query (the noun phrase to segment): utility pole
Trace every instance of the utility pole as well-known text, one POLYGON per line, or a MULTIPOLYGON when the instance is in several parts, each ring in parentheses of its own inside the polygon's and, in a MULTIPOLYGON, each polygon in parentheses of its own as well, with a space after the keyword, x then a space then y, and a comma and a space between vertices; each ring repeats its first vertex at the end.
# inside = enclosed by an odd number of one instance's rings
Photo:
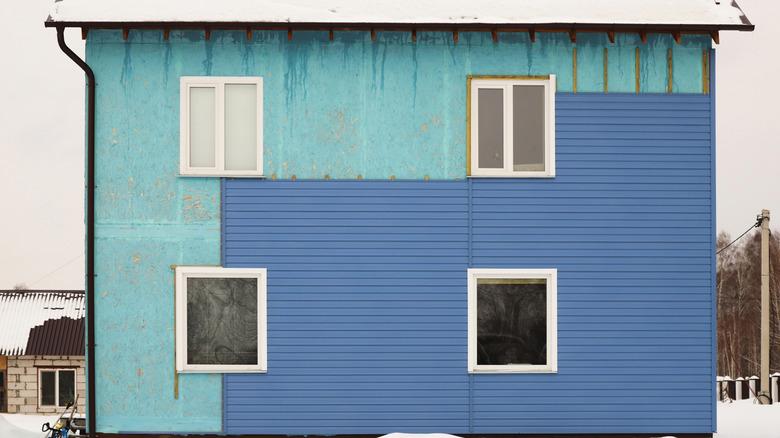
POLYGON ((761 388, 757 398, 761 404, 771 404, 769 366, 769 339, 770 315, 769 284, 770 280, 769 273, 769 228, 770 210, 762 210, 761 214, 758 218, 761 223, 761 368, 760 373, 761 388))

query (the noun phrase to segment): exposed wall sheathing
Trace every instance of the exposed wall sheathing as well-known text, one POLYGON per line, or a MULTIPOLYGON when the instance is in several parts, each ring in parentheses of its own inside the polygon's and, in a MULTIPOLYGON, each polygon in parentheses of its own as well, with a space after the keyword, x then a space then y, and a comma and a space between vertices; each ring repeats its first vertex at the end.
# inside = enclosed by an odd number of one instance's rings
MULTIPOLYGON (((134 101, 122 110, 127 119, 110 123, 123 139, 149 142, 168 154, 177 152, 179 76, 262 76, 264 80, 264 173, 282 179, 355 179, 359 177, 371 179, 454 179, 466 176, 466 75, 557 75, 559 92, 574 91, 574 47, 577 51, 577 92, 604 92, 604 48, 608 49, 607 80, 609 93, 636 93, 637 73, 642 93, 669 93, 668 48, 673 49, 673 93, 702 93, 702 50, 710 49, 709 35, 684 35, 679 46, 669 34, 649 34, 644 44, 637 34, 616 34, 614 44, 602 33, 580 33, 573 45, 567 33, 537 33, 533 43, 526 32, 501 32, 497 43, 488 32, 460 32, 456 43, 450 32, 418 32, 416 43, 409 32, 376 32, 373 42, 369 32, 334 32, 333 42, 326 31, 299 31, 288 40, 287 32, 255 31, 248 42, 245 32, 212 31, 207 41, 201 31, 171 31, 167 41, 161 31, 132 30, 125 42, 120 31, 90 31, 88 39, 91 59, 100 58, 98 69, 112 68, 111 80, 97 79, 134 101), (636 48, 641 49, 638 73, 636 62, 636 48)), ((160 175, 177 171, 166 163, 145 161, 150 174, 160 175)), ((128 180, 117 187, 117 197, 125 191, 146 182, 128 180)), ((133 200, 133 209, 142 211, 152 198, 133 200)), ((151 211, 144 217, 157 218, 160 213, 151 211)), ((115 102, 104 99, 103 103, 115 108, 115 102)))

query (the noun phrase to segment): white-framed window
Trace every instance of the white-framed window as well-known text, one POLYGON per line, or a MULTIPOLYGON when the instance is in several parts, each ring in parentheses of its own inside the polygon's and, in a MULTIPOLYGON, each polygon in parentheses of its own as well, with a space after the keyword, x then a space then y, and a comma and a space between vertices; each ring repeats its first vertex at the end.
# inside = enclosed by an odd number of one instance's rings
POLYGON ((176 367, 179 372, 227 373, 232 372, 267 372, 266 288, 267 272, 265 268, 230 268, 199 266, 179 266, 175 268, 176 312, 176 367))
POLYGON ((63 407, 75 401, 76 391, 76 369, 70 368, 49 369, 43 368, 38 368, 38 396, 39 406, 44 407, 44 406, 63 407))
POLYGON ((468 269, 468 373, 557 373, 557 269, 468 269))
POLYGON ((263 175, 263 106, 262 77, 186 77, 180 77, 180 174, 188 176, 215 176, 258 177, 263 175))
POLYGON ((469 175, 484 177, 555 177, 555 97, 556 83, 555 74, 548 77, 495 77, 475 76, 469 77, 470 118, 469 175))

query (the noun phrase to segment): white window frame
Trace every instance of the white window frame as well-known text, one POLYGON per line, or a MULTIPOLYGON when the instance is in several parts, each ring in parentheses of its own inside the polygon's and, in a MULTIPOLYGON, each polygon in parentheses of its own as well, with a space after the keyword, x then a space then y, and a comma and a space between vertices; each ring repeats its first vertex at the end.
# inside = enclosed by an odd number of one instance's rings
POLYGON ((469 177, 503 177, 548 178, 555 177, 555 109, 556 75, 549 75, 549 77, 503 77, 475 76, 469 77, 469 89, 470 107, 469 122, 470 138, 469 177), (512 124, 513 116, 512 94, 514 85, 523 85, 544 86, 546 107, 545 116, 545 147, 544 170, 540 171, 514 171, 514 162, 512 141, 513 137, 513 128, 512 124), (478 113, 478 92, 480 88, 493 89, 502 89, 504 100, 504 164, 503 168, 479 168, 478 153, 479 148, 478 113))
POLYGON ((180 79, 180 175, 185 176, 220 177, 263 177, 263 77, 205 77, 183 76, 180 79), (224 130, 225 104, 225 86, 230 84, 255 84, 257 88, 257 155, 256 170, 225 170, 224 130), (215 166, 210 168, 206 167, 190 167, 190 88, 215 88, 215 166))
POLYGON ((78 372, 76 368, 66 368, 38 368, 38 382, 37 386, 38 402, 39 407, 61 407, 59 403, 59 375, 60 371, 73 371, 74 375, 74 399, 78 391, 77 385, 78 379, 78 372), (55 372, 55 377, 54 386, 55 404, 51 405, 43 405, 41 391, 42 381, 41 376, 42 372, 55 372))
POLYGON ((557 355, 557 269, 468 269, 468 373, 558 373, 557 355), (547 288, 547 365, 477 365, 477 279, 545 279, 547 288))
POLYGON ((179 373, 245 373, 249 372, 262 373, 267 372, 267 268, 225 268, 213 266, 176 266, 175 271, 176 341, 176 368, 179 373), (257 325, 258 353, 258 363, 250 365, 198 364, 187 364, 187 279, 192 278, 246 278, 252 277, 257 278, 258 294, 257 301, 258 317, 257 325))

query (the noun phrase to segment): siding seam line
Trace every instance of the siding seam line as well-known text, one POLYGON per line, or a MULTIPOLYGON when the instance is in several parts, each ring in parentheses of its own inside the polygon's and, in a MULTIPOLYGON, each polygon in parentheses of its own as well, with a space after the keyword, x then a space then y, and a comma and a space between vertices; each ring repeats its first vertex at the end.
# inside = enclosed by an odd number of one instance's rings
MULTIPOLYGON (((473 267, 473 189, 473 179, 468 179, 467 201, 468 207, 468 224, 467 228, 468 236, 468 268, 473 267)), ((474 390, 473 386, 474 382, 474 374, 468 374, 469 388, 469 392, 468 396, 469 402, 469 433, 474 433, 474 390)))
POLYGON ((468 181, 468 194, 467 192, 468 200, 467 199, 468 206, 468 268, 473 267, 473 242, 472 244, 473 238, 473 179, 469 178, 468 181))
POLYGON ((220 265, 224 268, 226 265, 226 256, 225 252, 226 244, 226 225, 225 227, 226 215, 226 180, 224 177, 220 179, 220 200, 221 202, 220 207, 220 265))
POLYGON ((712 335, 711 360, 711 382, 710 387, 713 392, 711 413, 713 433, 717 431, 717 401, 718 395, 713 384, 716 380, 717 368, 717 307, 716 290, 717 282, 716 278, 717 272, 717 253, 716 192, 716 137, 715 74, 715 49, 710 49, 709 72, 710 125, 710 142, 711 164, 710 172, 711 188, 711 211, 710 215, 711 221, 711 275, 711 289, 710 296, 712 301, 711 308, 711 317, 712 321, 711 328, 712 335))
MULTIPOLYGON (((226 244, 226 225, 225 227, 226 217, 226 180, 224 177, 220 179, 220 234, 220 265, 225 268, 226 264, 226 256, 225 252, 226 244)), ((221 398, 221 429, 222 433, 226 433, 227 429, 227 384, 226 386, 227 375, 223 373, 222 375, 221 382, 222 387, 221 390, 222 397, 221 398)))

